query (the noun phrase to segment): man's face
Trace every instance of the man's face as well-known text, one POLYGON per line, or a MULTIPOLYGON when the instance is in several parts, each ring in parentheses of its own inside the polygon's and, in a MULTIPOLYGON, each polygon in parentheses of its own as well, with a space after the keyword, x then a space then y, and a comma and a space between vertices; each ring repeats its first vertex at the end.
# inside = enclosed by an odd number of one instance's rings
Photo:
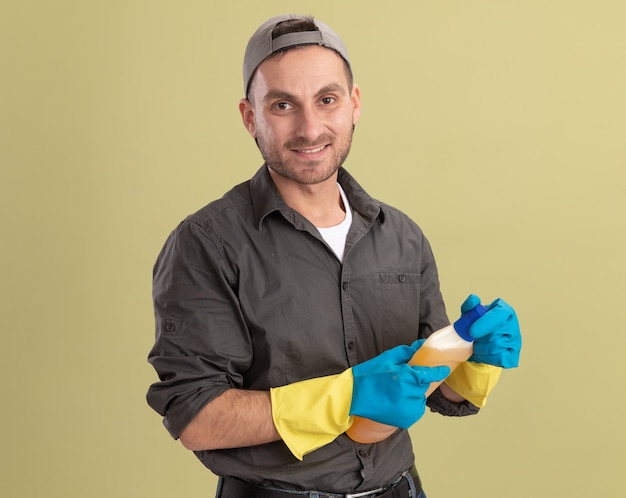
POLYGON ((350 89, 343 60, 334 51, 318 46, 307 46, 287 51, 281 55, 267 59, 258 68, 251 85, 249 99, 240 101, 240 109, 244 123, 249 132, 257 141, 261 153, 269 168, 284 178, 300 184, 311 185, 325 181, 335 174, 349 153, 353 128, 360 116, 360 93, 356 84, 350 89))

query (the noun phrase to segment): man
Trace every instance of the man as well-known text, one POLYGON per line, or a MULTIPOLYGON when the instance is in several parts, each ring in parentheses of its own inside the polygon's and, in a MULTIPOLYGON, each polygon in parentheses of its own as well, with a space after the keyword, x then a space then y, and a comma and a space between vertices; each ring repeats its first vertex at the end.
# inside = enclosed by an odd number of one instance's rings
MULTIPOLYGON (((470 330, 475 339, 475 355, 426 400, 425 393, 431 382, 440 382, 450 373, 447 367, 410 367, 405 363, 421 345, 420 340, 449 323, 440 292, 436 267, 429 244, 416 224, 395 209, 370 197, 341 166, 350 149, 353 130, 361 113, 360 87, 353 83, 349 58, 341 39, 323 22, 300 16, 279 16, 264 23, 249 40, 244 60, 244 98, 238 104, 244 126, 257 143, 265 163, 255 176, 183 221, 169 237, 154 267, 156 342, 148 358, 161 378, 148 390, 148 403, 163 416, 167 430, 221 478, 217 496, 287 498, 294 490, 308 495, 425 496, 413 465, 412 445, 406 429, 422 416, 426 402, 433 411, 456 416, 477 413, 502 367, 516 366, 520 347, 519 329, 513 309, 497 299, 470 330), (360 444, 346 435, 356 415, 402 428, 378 443, 360 444)), ((480 302, 472 295, 463 306, 466 311, 480 302)))

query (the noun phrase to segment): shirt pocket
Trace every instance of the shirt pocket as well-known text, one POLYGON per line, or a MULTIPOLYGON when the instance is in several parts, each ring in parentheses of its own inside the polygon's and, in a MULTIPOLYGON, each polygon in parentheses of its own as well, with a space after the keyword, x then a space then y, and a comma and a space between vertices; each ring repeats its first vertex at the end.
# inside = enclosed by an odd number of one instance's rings
POLYGON ((396 344, 408 344, 417 339, 419 328, 420 292, 421 284, 421 274, 413 272, 393 271, 395 272, 379 272, 378 277, 378 318, 380 330, 384 331, 387 338, 396 344))

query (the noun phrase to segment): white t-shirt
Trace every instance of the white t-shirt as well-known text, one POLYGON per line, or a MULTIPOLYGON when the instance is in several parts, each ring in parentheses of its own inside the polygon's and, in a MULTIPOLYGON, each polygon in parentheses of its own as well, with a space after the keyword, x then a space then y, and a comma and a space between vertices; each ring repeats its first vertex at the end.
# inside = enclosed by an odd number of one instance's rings
POLYGON ((343 190, 339 184, 338 185, 346 213, 344 220, 336 226, 324 228, 316 227, 324 239, 334 252, 340 261, 342 261, 347 235, 352 222, 352 212, 346 196, 343 190))

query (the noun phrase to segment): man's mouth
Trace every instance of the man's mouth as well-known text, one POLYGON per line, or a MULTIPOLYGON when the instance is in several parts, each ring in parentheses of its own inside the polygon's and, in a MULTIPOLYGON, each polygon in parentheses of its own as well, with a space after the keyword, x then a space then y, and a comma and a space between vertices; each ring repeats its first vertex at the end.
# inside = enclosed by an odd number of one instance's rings
POLYGON ((326 146, 327 145, 322 145, 320 146, 315 148, 305 149, 297 149, 297 152, 304 154, 313 154, 323 151, 326 146))

